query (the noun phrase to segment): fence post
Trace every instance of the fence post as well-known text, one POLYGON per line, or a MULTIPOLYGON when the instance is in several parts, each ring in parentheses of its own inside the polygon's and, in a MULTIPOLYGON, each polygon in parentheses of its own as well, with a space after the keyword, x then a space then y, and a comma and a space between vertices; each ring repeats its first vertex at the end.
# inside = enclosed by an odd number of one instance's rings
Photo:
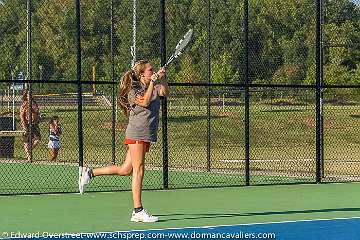
POLYGON ((32 10, 32 4, 31 0, 27 0, 27 70, 28 90, 28 94, 29 92, 28 99, 29 104, 28 119, 29 117, 28 126, 29 130, 28 137, 27 142, 28 140, 28 145, 30 162, 34 161, 33 160, 33 151, 32 136, 33 132, 32 123, 32 97, 32 65, 32 13, 31 8, 32 10))
POLYGON ((245 105, 244 124, 244 130, 245 152, 245 176, 246 186, 250 185, 250 140, 249 134, 250 132, 249 121, 250 123, 249 110, 250 105, 249 100, 249 43, 248 38, 249 22, 248 13, 249 15, 248 6, 248 0, 244 0, 244 17, 243 21, 244 33, 244 43, 245 41, 244 48, 245 61, 244 68, 245 88, 244 101, 245 105))
POLYGON ((115 137, 116 119, 116 97, 115 99, 116 91, 115 86, 116 82, 115 79, 114 58, 114 5, 113 0, 111 0, 111 7, 110 5, 111 16, 110 43, 110 48, 111 68, 112 89, 112 163, 115 164, 116 160, 115 149, 116 135, 115 137))
POLYGON ((211 80, 211 0, 208 0, 208 57, 208 70, 207 68, 208 74, 208 80, 209 86, 208 85, 207 105, 207 171, 211 171, 211 86, 210 88, 211 80))
MULTIPOLYGON (((168 134, 167 127, 168 123, 167 112, 167 98, 162 98, 162 129, 163 151, 163 189, 168 189, 168 134)), ((161 66, 164 66, 166 62, 166 52, 165 19, 165 0, 160 0, 160 44, 161 62, 161 66)))
POLYGON ((321 119, 322 115, 321 106, 321 79, 321 0, 316 0, 316 183, 321 183, 321 168, 322 148, 321 144, 322 140, 321 139, 321 126, 322 122, 321 119))
POLYGON ((83 165, 83 126, 82 119, 83 121, 82 114, 82 97, 81 70, 81 40, 80 42, 81 34, 80 7, 80 0, 75 0, 76 10, 76 37, 77 59, 77 84, 78 90, 77 88, 78 109, 78 136, 79 158, 79 166, 82 167, 83 165))
POLYGON ((320 2, 320 55, 320 87, 321 85, 320 92, 320 139, 321 148, 320 153, 321 155, 320 160, 321 158, 320 167, 320 177, 323 178, 324 176, 324 121, 323 112, 324 108, 323 93, 324 90, 322 86, 323 86, 324 70, 323 68, 324 64, 324 52, 323 31, 323 26, 324 22, 323 13, 323 4, 322 0, 320 2))

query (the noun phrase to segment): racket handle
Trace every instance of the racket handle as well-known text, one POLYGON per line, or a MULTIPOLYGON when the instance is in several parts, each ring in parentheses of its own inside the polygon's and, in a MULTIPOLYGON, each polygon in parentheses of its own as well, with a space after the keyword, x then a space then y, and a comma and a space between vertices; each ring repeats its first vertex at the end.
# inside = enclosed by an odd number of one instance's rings
POLYGON ((167 63, 162 67, 167 68, 170 63, 174 60, 174 55, 171 55, 167 62, 167 63))

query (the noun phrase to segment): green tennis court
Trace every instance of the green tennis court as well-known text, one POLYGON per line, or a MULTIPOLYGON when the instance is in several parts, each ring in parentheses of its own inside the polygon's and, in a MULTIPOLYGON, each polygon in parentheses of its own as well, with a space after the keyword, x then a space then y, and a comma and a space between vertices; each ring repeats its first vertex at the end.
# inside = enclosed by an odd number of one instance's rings
POLYGON ((161 191, 145 191, 143 195, 144 206, 150 209, 153 214, 160 217, 160 221, 152 224, 138 223, 133 223, 129 221, 132 209, 131 192, 125 191, 119 192, 75 194, 65 194, 0 197, 1 205, 0 232, 54 232, 54 233, 119 231, 127 230, 176 228, 227 225, 285 221, 360 217, 360 209, 357 199, 360 198, 360 183, 349 183, 345 184, 325 184, 317 185, 313 184, 299 185, 265 186, 239 187, 204 189, 196 189, 161 191))

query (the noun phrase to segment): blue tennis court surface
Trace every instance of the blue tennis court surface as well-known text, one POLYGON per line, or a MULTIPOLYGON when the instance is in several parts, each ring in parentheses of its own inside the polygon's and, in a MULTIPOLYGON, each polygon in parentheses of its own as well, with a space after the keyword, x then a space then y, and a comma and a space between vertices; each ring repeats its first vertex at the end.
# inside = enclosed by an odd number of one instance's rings
POLYGON ((288 240, 356 240, 360 239, 360 217, 354 218, 346 218, 294 221, 267 223, 247 224, 223 226, 216 226, 196 228, 161 229, 133 231, 86 233, 47 233, 47 232, 27 234, 28 233, 8 233, 8 238, 37 239, 265 239, 288 240))

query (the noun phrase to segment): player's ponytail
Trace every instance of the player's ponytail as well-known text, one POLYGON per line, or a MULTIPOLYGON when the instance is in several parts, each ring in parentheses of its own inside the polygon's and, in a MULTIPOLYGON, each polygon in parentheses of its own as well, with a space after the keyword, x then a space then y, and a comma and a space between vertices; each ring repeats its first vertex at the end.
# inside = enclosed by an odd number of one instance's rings
POLYGON ((118 98, 117 100, 118 104, 122 110, 125 115, 127 116, 129 115, 130 107, 128 100, 128 94, 131 89, 133 82, 134 75, 132 69, 124 74, 120 82, 118 98))
POLYGON ((129 116, 130 109, 130 105, 128 101, 128 94, 132 88, 134 86, 140 83, 140 75, 145 71, 146 65, 149 62, 145 60, 141 60, 136 63, 132 69, 132 70, 126 72, 123 76, 120 82, 118 98, 117 100, 118 104, 126 116, 129 116))

